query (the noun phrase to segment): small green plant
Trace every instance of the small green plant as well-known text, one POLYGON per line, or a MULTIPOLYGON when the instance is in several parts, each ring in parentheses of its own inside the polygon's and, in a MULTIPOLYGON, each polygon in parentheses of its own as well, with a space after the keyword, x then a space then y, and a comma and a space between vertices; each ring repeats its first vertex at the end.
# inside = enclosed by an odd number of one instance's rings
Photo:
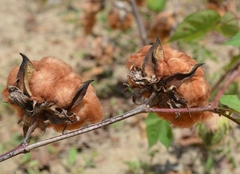
POLYGON ((85 165, 84 163, 84 168, 95 168, 96 166, 95 158, 97 157, 97 153, 96 152, 92 152, 90 157, 86 158, 88 157, 83 156, 83 158, 85 165))
POLYGON ((78 152, 76 148, 72 147, 69 152, 68 161, 67 162, 67 166, 70 168, 76 163, 77 157, 78 152))
POLYGON ((132 161, 125 162, 126 166, 127 164, 128 170, 128 174, 137 174, 146 173, 150 173, 148 172, 149 170, 149 165, 146 163, 140 160, 136 160, 132 161))
POLYGON ((146 124, 146 129, 148 140, 149 148, 150 148, 156 144, 159 140, 167 149, 170 146, 173 139, 172 129, 171 128, 168 122, 164 120, 159 118, 156 113, 149 113, 147 118, 145 122, 146 124))

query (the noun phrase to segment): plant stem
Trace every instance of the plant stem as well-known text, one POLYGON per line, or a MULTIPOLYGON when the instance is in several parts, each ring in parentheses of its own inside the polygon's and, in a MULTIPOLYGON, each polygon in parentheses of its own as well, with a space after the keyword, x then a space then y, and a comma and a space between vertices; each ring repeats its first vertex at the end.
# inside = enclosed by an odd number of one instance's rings
POLYGON ((240 70, 236 70, 234 71, 224 79, 228 79, 224 86, 223 85, 222 89, 219 90, 217 94, 212 103, 214 107, 218 106, 218 104, 219 100, 224 93, 227 89, 232 83, 240 74, 240 70))
POLYGON ((147 41, 147 36, 146 31, 144 27, 140 16, 137 8, 135 0, 129 0, 130 3, 132 7, 134 15, 136 19, 139 30, 140 36, 141 36, 141 40, 143 45, 147 45, 148 44, 147 41))
POLYGON ((229 74, 231 74, 234 70, 238 69, 238 68, 240 65, 240 61, 238 61, 233 67, 229 69, 226 73, 222 75, 212 88, 211 91, 214 91, 218 89, 221 83, 222 82, 226 81, 227 78, 229 74))

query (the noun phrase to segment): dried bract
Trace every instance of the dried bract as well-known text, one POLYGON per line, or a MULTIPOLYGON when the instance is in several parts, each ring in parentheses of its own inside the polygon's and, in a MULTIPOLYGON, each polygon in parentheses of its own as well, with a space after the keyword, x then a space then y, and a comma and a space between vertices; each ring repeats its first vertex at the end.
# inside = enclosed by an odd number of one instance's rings
POLYGON ((52 127, 57 131, 72 130, 81 127, 85 122, 96 123, 102 119, 103 112, 98 99, 93 88, 90 84, 92 80, 82 82, 81 77, 77 74, 65 63, 59 59, 51 57, 46 57, 38 61, 31 62, 25 55, 21 54, 23 60, 21 66, 13 68, 8 77, 7 84, 2 93, 6 101, 18 111, 18 115, 20 118, 19 123, 23 122, 23 130, 25 138, 25 141, 28 141, 30 135, 34 130, 35 128, 39 128, 44 131, 48 127, 52 127))
POLYGON ((84 28, 85 35, 86 34, 91 34, 94 26, 96 22, 96 17, 97 13, 104 9, 105 5, 105 0, 84 0, 82 4, 82 8, 83 14, 80 18, 80 22, 83 24, 84 28))
POLYGON ((154 19, 152 20, 149 29, 148 36, 151 40, 155 41, 154 40, 156 36, 156 35, 160 35, 159 36, 163 42, 167 41, 170 37, 171 30, 172 30, 174 25, 175 19, 175 15, 173 13, 167 12, 160 12, 160 13, 156 15, 154 19))
POLYGON ((108 37, 96 36, 93 41, 90 43, 89 48, 89 53, 91 57, 95 60, 98 65, 105 65, 109 66, 112 63, 113 59, 114 49, 113 45, 108 37))
MULTIPOLYGON (((139 102, 142 98, 146 100, 154 93, 155 97, 152 99, 147 101, 151 107, 164 108, 186 108, 207 106, 210 92, 209 86, 204 77, 202 69, 201 70, 202 63, 198 63, 187 55, 178 51, 172 49, 172 48, 161 45, 159 38, 156 41, 152 46, 145 46, 135 54, 131 55, 126 61, 126 65, 129 72, 128 76, 129 86, 134 91, 133 98, 133 102, 139 102)), ((157 113, 160 117, 169 121, 174 125, 181 127, 190 127, 196 122, 204 120, 212 114, 207 112, 203 112, 201 113, 157 113)))

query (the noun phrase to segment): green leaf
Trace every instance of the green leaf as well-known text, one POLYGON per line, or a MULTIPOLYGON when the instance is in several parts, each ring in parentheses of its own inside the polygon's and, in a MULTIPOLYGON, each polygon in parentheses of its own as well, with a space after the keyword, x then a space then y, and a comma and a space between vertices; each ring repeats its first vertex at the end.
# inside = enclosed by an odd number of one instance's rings
POLYGON ((238 47, 240 46, 240 30, 234 37, 227 41, 222 44, 224 45, 230 45, 238 47))
POLYGON ((149 113, 147 119, 145 120, 146 126, 147 135, 148 139, 149 148, 150 148, 158 142, 156 141, 160 141, 167 149, 169 147, 173 139, 173 136, 171 128, 168 122, 164 120, 159 118, 156 113, 149 113))
POLYGON ((236 95, 223 95, 220 99, 221 104, 225 105, 234 110, 238 112, 240 112, 240 101, 236 95))
POLYGON ((210 172, 214 165, 214 161, 212 157, 210 156, 208 156, 207 160, 204 165, 205 171, 206 169, 207 173, 211 173, 210 172))
POLYGON ((235 18, 236 18, 231 12, 227 12, 221 19, 217 27, 216 28, 217 31, 226 36, 233 36, 239 31, 238 22, 235 18))
POLYGON ((28 167, 33 168, 39 166, 39 161, 37 160, 32 160, 28 162, 28 167))
POLYGON ((76 161, 77 157, 77 153, 78 153, 76 149, 75 148, 71 148, 69 153, 68 162, 68 166, 71 167, 76 161))
POLYGON ((32 169, 28 168, 27 171, 28 174, 36 174, 36 171, 32 169))
POLYGON ((171 42, 179 39, 183 39, 187 41, 197 38, 205 34, 214 28, 219 21, 221 17, 216 11, 212 10, 203 10, 194 13, 188 16, 184 19, 182 23, 179 24, 174 34, 170 39, 169 41, 171 42))
POLYGON ((31 159, 30 153, 26 153, 28 154, 24 154, 23 158, 21 158, 20 163, 21 164, 28 163, 31 159))
POLYGON ((131 161, 133 162, 129 161, 125 162, 125 163, 128 167, 132 174, 133 173, 140 173, 140 161, 138 160, 134 160, 136 161, 131 161))
POLYGON ((147 0, 147 7, 151 10, 157 12, 159 12, 163 10, 166 2, 166 0, 147 0))

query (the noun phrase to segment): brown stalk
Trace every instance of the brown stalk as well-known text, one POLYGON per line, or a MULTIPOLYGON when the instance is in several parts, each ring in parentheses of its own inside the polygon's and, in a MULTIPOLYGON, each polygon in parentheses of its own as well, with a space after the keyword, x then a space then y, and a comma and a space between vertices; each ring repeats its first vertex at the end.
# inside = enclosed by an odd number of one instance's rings
POLYGON ((222 75, 212 88, 211 91, 214 91, 218 89, 222 81, 223 82, 227 80, 225 79, 228 79, 229 74, 231 74, 236 70, 237 70, 240 65, 240 61, 237 62, 237 63, 224 74, 222 75))
POLYGON ((234 70, 236 71, 231 71, 231 73, 227 73, 229 74, 225 76, 227 77, 224 77, 224 81, 226 81, 226 82, 222 88, 220 89, 219 90, 212 103, 214 107, 215 106, 219 106, 218 105, 219 100, 224 93, 227 89, 238 76, 239 78, 240 72, 240 70, 234 70), (229 80, 226 80, 227 79, 229 80))
POLYGON ((148 44, 147 41, 147 36, 146 31, 144 27, 143 23, 137 8, 135 0, 129 0, 130 3, 132 7, 134 15, 136 19, 139 30, 140 36, 141 36, 141 40, 143 45, 147 45, 148 44))

